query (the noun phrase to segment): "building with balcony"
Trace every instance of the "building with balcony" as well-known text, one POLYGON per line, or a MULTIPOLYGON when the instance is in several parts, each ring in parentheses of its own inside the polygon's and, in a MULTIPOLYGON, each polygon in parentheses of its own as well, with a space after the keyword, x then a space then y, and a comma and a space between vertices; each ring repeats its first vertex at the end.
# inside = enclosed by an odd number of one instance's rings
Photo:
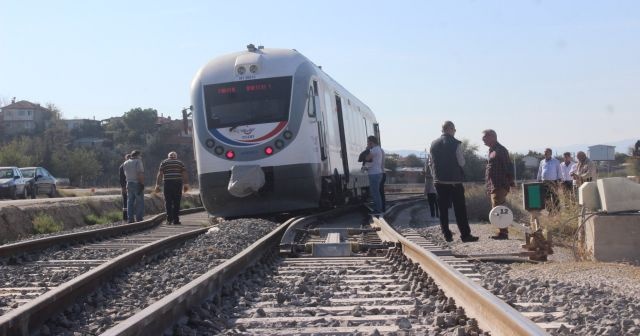
POLYGON ((3 136, 10 136, 34 134, 42 132, 52 117, 52 111, 37 104, 24 100, 15 102, 15 98, 12 103, 1 108, 0 126, 3 131, 3 136))

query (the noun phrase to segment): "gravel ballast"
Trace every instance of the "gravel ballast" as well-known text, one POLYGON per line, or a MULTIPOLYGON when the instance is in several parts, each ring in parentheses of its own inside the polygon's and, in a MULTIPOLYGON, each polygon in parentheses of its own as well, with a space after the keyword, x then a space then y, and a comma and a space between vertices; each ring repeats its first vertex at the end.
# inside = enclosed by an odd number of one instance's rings
POLYGON ((260 219, 237 219, 220 223, 205 234, 186 243, 181 247, 168 251, 154 260, 149 260, 121 274, 88 296, 77 300, 73 305, 50 320, 41 328, 40 334, 47 335, 99 334, 184 285, 243 250, 245 248, 277 227, 278 223, 260 219))
MULTIPOLYGON (((482 285, 495 294, 500 296, 507 302, 540 302, 543 306, 534 306, 531 310, 548 312, 559 311, 564 313, 563 320, 574 326, 574 329, 562 328, 549 332, 556 335, 640 335, 640 288, 640 267, 621 263, 607 263, 584 261, 575 261, 571 249, 554 245, 554 254, 549 256, 549 261, 542 263, 515 263, 511 264, 488 262, 476 262, 477 271, 485 276, 482 285)), ((510 229, 510 240, 495 240, 488 238, 498 230, 490 224, 471 224, 472 234, 480 238, 479 242, 465 243, 460 241, 455 219, 450 220, 450 228, 454 235, 454 241, 448 244, 442 236, 437 218, 431 218, 427 208, 420 207, 411 210, 411 221, 399 221, 392 223, 399 230, 411 228, 443 246, 451 248, 454 254, 462 255, 503 254, 523 252, 524 236, 522 232, 514 228, 510 229)), ((534 318, 534 322, 552 321, 553 317, 549 315, 534 318)))

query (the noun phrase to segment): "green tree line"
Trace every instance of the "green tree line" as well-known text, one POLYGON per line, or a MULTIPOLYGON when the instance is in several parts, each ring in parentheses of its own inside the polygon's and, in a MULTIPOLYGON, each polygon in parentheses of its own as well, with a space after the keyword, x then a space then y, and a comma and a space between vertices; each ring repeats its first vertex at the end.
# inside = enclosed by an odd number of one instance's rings
MULTIPOLYGON (((158 111, 152 108, 134 108, 123 114, 121 118, 116 118, 104 126, 88 123, 69 131, 60 117, 62 113, 53 105, 48 105, 52 116, 47 120, 45 129, 32 135, 25 135, 0 139, 0 166, 16 166, 20 167, 37 166, 45 167, 56 177, 68 178, 72 186, 118 186, 118 168, 124 160, 124 155, 135 149, 142 151, 147 184, 153 184, 159 163, 166 158, 168 151, 177 151, 180 159, 187 164, 191 175, 195 177, 195 170, 192 147, 165 144, 165 140, 176 131, 168 125, 157 126, 158 111), (87 147, 73 145, 75 140, 83 137, 104 138, 110 139, 108 147, 102 145, 87 147)), ((198 181, 193 177, 190 181, 198 181)))

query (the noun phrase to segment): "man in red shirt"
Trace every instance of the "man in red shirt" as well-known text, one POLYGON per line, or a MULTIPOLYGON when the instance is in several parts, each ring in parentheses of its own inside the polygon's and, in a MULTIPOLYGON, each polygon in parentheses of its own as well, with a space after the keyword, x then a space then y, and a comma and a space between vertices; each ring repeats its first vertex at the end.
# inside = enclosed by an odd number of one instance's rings
MULTIPOLYGON (((514 184, 511 162, 509 156, 508 150, 497 141, 497 135, 495 131, 491 129, 483 130, 483 135, 482 139, 484 143, 489 149, 488 160, 486 168, 485 176, 487 193, 490 195, 491 199, 492 208, 499 205, 505 205, 506 201, 506 197, 510 189, 514 184)), ((508 228, 500 229, 498 234, 490 238, 501 240, 508 239, 508 228)))

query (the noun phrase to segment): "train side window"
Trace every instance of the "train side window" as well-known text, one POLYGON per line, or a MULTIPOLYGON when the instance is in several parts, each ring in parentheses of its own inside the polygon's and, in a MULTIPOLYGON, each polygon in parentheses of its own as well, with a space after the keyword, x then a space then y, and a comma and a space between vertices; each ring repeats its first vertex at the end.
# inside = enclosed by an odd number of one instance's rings
POLYGON ((314 90, 312 86, 309 91, 308 104, 307 109, 309 118, 310 117, 316 117, 317 112, 316 109, 317 104, 316 103, 316 95, 314 94, 314 90))

